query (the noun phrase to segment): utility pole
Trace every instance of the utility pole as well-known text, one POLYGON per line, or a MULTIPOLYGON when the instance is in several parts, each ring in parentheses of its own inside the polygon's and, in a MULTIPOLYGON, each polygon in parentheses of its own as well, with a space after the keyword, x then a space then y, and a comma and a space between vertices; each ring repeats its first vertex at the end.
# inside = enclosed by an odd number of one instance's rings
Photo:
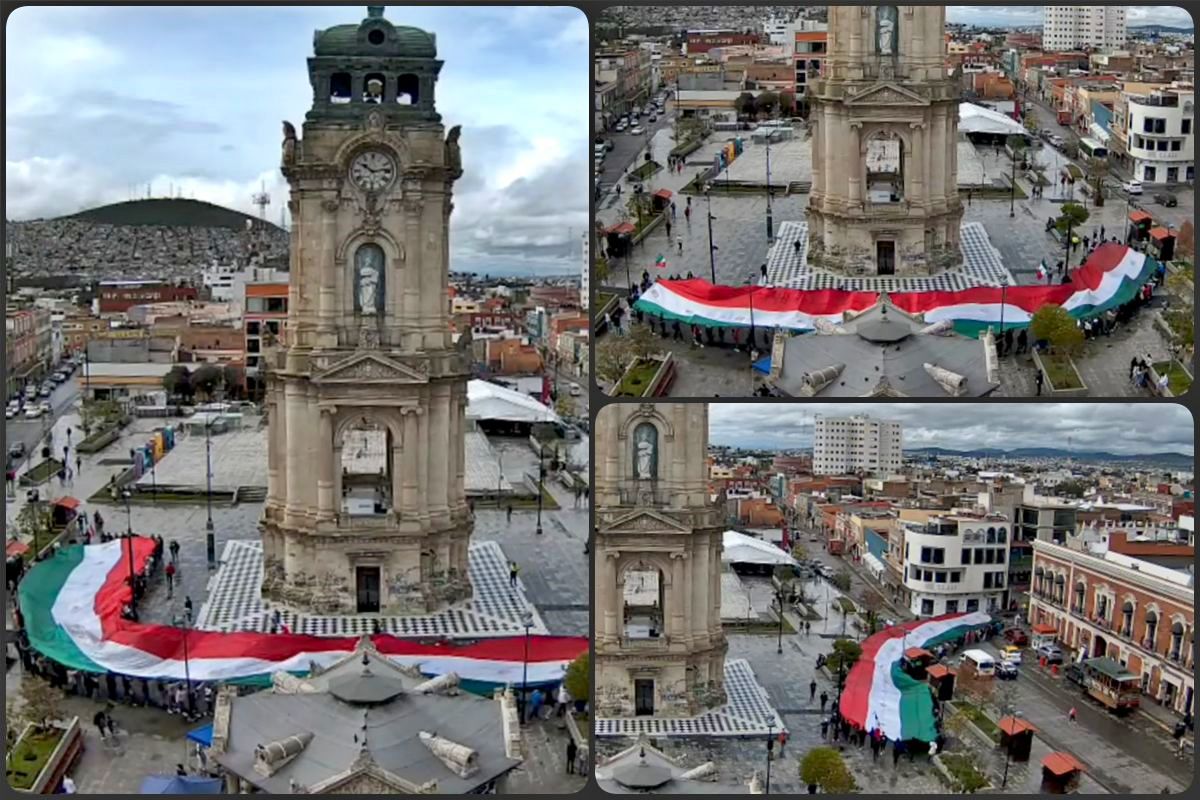
POLYGON ((715 271, 715 254, 717 247, 713 241, 713 229, 712 225, 714 218, 711 212, 711 204, 710 187, 706 185, 705 190, 706 208, 708 240, 711 280, 714 286, 717 282, 715 271))

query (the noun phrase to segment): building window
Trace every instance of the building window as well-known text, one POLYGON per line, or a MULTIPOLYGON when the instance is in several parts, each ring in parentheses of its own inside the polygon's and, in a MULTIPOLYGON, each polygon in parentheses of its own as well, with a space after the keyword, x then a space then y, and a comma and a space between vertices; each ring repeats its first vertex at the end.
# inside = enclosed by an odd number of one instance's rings
POLYGON ((1192 119, 1183 119, 1181 122, 1181 133, 1186 135, 1191 132, 1192 119))
POLYGON ((1182 143, 1180 140, 1171 140, 1171 151, 1180 151, 1182 143))
POLYGON ((976 598, 972 598, 966 600, 966 612, 970 613, 978 611, 979 607, 979 600, 976 598))
POLYGON ((945 610, 946 614, 955 613, 958 611, 958 600, 947 600, 945 610))
POLYGON ((246 325, 246 334, 252 336, 256 336, 260 334, 260 321, 249 321, 246 325))
POLYGON ((262 313, 265 309, 264 297, 250 297, 246 299, 246 311, 262 313))
POLYGON ((955 583, 960 583, 961 581, 962 575, 961 571, 953 570, 955 571, 950 571, 949 576, 950 582, 955 583))
POLYGON ((934 612, 934 601, 931 599, 921 599, 921 616, 931 616, 934 612))

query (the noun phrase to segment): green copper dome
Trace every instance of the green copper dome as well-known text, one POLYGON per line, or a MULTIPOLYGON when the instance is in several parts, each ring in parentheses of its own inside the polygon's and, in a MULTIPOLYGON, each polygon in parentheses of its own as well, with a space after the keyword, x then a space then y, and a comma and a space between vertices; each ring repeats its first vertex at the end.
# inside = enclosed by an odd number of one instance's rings
POLYGON ((361 24, 338 25, 314 34, 314 55, 319 56, 380 56, 418 58, 436 58, 436 44, 434 35, 415 27, 394 25, 382 17, 382 7, 369 7, 368 16, 361 24))

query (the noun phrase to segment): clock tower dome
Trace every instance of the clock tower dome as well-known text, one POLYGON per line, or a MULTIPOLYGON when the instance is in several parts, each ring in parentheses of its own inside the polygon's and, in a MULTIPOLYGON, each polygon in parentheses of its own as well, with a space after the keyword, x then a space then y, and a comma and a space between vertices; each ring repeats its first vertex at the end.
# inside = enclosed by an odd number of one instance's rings
POLYGON ((291 229, 288 316, 283 340, 267 357, 268 495, 261 525, 264 555, 263 596, 269 601, 315 613, 419 614, 429 612, 470 596, 467 555, 473 522, 464 491, 464 421, 469 354, 452 346, 448 314, 448 234, 453 182, 462 174, 457 127, 446 134, 434 102, 439 68, 434 34, 389 22, 378 5, 361 22, 316 32, 308 68, 314 98, 299 134, 285 121, 281 169, 290 186, 291 229))

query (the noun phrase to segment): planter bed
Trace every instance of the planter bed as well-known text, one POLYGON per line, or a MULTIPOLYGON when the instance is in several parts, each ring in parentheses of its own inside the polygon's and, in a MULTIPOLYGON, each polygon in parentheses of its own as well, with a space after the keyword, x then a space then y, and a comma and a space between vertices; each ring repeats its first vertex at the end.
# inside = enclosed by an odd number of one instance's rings
POLYGON ((1085 396, 1088 390, 1069 356, 1058 354, 1043 354, 1035 352, 1033 356, 1035 363, 1045 374, 1045 394, 1057 396, 1085 396))
POLYGON ((935 756, 935 763, 942 770, 957 791, 967 793, 972 793, 990 788, 990 783, 986 775, 977 768, 966 755, 959 753, 940 753, 935 756))
POLYGON ((644 162, 644 163, 628 173, 629 177, 635 180, 641 181, 645 181, 663 169, 656 161, 644 162))
POLYGON ((1184 366, 1177 361, 1156 362, 1151 366, 1152 378, 1156 386, 1159 378, 1165 372, 1168 377, 1168 392, 1166 396, 1177 397, 1183 395, 1189 390, 1194 377, 1188 372, 1184 366))
POLYGON ((56 723, 51 732, 34 735, 33 725, 27 725, 11 752, 6 754, 6 777, 10 787, 20 793, 43 794, 57 793, 62 781, 82 752, 83 740, 78 716, 65 723, 56 723))
POLYGON ((81 453, 89 454, 101 451, 120 437, 120 425, 111 425, 96 431, 78 443, 75 448, 81 453))
POLYGON ((631 365, 626 371, 614 392, 614 396, 626 396, 643 397, 661 367, 662 362, 655 360, 641 360, 631 365))
POLYGON ((49 458, 36 465, 20 476, 19 483, 23 486, 36 486, 48 480, 58 472, 64 466, 62 462, 54 458, 49 458))

